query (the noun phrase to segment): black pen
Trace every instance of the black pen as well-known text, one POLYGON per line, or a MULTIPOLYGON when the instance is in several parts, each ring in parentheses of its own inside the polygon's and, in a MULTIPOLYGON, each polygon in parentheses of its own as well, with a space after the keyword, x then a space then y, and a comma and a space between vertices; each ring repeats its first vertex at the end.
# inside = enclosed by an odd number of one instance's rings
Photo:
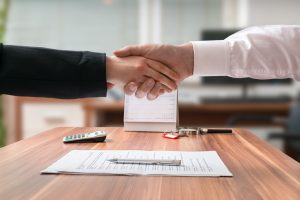
POLYGON ((199 128, 198 131, 198 133, 203 134, 207 134, 222 133, 232 133, 232 129, 211 129, 199 128))

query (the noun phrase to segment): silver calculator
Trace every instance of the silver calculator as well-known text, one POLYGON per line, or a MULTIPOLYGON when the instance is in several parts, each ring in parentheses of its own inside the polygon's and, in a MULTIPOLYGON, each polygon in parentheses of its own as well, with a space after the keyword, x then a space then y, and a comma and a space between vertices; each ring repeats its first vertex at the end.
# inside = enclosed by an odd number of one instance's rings
POLYGON ((106 138, 107 135, 105 131, 94 131, 96 132, 91 132, 79 134, 72 135, 66 136, 63 138, 63 142, 65 143, 78 142, 104 142, 106 138))

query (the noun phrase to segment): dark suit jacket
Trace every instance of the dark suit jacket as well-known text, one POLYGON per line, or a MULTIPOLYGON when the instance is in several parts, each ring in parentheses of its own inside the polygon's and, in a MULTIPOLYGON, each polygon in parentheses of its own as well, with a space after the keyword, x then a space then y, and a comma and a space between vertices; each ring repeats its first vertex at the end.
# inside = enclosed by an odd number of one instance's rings
POLYGON ((103 53, 67 51, 42 48, 5 45, 0 44, 0 94, 6 94, 20 96, 49 97, 70 99, 71 98, 97 97, 106 96, 106 55, 103 53))

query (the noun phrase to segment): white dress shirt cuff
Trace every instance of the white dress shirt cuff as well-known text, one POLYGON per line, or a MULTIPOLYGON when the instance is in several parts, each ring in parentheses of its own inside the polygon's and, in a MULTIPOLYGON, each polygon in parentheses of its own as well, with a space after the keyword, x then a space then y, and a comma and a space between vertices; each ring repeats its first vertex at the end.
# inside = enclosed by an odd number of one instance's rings
POLYGON ((194 75, 207 76, 225 76, 229 74, 228 72, 229 56, 229 46, 228 41, 221 40, 218 40, 214 41, 193 41, 191 42, 193 46, 194 54, 194 75))

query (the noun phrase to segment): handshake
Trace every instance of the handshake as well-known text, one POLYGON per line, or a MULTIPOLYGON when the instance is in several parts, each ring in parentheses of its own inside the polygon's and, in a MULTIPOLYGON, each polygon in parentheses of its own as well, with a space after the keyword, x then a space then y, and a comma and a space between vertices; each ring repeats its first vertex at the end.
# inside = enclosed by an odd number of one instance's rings
POLYGON ((177 89, 177 85, 183 80, 193 74, 194 62, 194 55, 192 43, 186 43, 186 44, 175 46, 176 45, 154 44, 128 46, 114 52, 115 56, 107 57, 106 64, 106 73, 108 85, 108 88, 112 88, 115 85, 123 87, 126 94, 131 95, 135 94, 136 97, 142 98, 146 96, 149 100, 153 100, 166 92, 170 92, 177 89))

